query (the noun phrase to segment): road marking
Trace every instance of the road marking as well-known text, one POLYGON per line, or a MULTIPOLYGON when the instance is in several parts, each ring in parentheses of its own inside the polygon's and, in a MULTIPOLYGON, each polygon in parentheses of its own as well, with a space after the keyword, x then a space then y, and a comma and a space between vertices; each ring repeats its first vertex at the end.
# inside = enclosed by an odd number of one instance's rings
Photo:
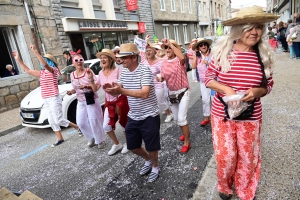
POLYGON ((75 132, 79 132, 76 130, 75 130, 68 132, 69 136, 71 134, 77 133, 75 132))
POLYGON ((27 154, 26 154, 20 158, 21 160, 26 158, 36 153, 49 146, 50 145, 46 144, 42 146, 37 149, 36 149, 32 151, 27 154))

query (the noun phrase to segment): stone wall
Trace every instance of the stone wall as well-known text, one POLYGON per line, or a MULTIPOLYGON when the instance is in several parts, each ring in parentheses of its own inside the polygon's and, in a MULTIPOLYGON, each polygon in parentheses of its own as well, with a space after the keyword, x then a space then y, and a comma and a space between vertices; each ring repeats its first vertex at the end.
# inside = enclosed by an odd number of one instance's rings
POLYGON ((38 80, 33 80, 33 81, 21 83, 19 84, 13 85, 6 87, 0 88, 0 113, 4 112, 11 109, 20 107, 20 103, 27 94, 31 91, 39 86, 39 84, 38 80))

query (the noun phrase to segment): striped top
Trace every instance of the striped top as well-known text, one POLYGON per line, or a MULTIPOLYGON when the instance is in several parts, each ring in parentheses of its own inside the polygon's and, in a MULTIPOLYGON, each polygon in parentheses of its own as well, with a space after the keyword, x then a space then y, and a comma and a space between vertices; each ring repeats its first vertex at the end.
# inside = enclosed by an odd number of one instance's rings
MULTIPOLYGON (((231 65, 231 69, 226 73, 221 72, 221 66, 218 70, 214 64, 214 59, 210 64, 206 72, 205 85, 214 79, 218 78, 218 82, 224 85, 232 87, 236 92, 239 91, 244 92, 251 88, 260 86, 262 81, 263 75, 258 59, 255 52, 243 52, 235 51, 235 59, 231 65)), ((213 100, 211 110, 212 114, 221 117, 225 117, 224 107, 216 95, 222 97, 226 95, 217 92, 213 100)), ((250 120, 258 120, 262 119, 262 108, 260 98, 257 98, 254 105, 254 111, 250 120)), ((267 80, 267 94, 269 94, 273 86, 274 82, 271 75, 267 80)), ((229 61, 232 61, 232 57, 228 56, 229 61)))
POLYGON ((205 74, 207 70, 208 67, 209 66, 202 62, 205 61, 211 62, 211 56, 209 52, 208 56, 203 56, 205 55, 201 54, 201 57, 197 57, 197 68, 199 76, 200 82, 204 82, 205 80, 205 74))
POLYGON ((55 67, 53 69, 53 73, 52 73, 47 70, 41 70, 40 73, 40 81, 41 91, 42 97, 43 99, 55 96, 59 94, 58 85, 58 78, 61 74, 59 69, 55 67))
POLYGON ((140 52, 142 62, 141 63, 146 66, 152 71, 154 83, 155 89, 159 89, 164 88, 163 82, 158 82, 156 78, 156 75, 161 73, 161 68, 163 60, 159 59, 153 64, 150 64, 145 58, 145 54, 144 52, 140 52))
POLYGON ((195 53, 194 49, 193 51, 192 48, 189 48, 187 53, 189 58, 189 64, 191 65, 193 61, 193 57, 195 53))
POLYGON ((159 114, 159 109, 155 92, 154 84, 153 79, 153 75, 150 69, 146 65, 140 64, 134 71, 130 72, 127 68, 123 68, 119 78, 118 83, 120 83, 124 89, 133 90, 141 90, 143 86, 151 86, 149 96, 145 99, 128 96, 128 99, 130 110, 127 116, 134 120, 143 120, 150 116, 154 117, 159 114))
MULTIPOLYGON (((123 70, 118 67, 117 66, 114 70, 108 77, 104 75, 103 71, 101 70, 98 76, 98 78, 96 82, 97 83, 101 86, 102 86, 107 83, 113 84, 111 83, 113 82, 117 82, 121 72, 123 70)), ((107 101, 114 101, 118 98, 116 97, 111 95, 105 92, 105 97, 107 101)))
MULTIPOLYGON (((86 92, 90 92, 93 90, 89 89, 79 89, 79 86, 82 85, 90 85, 90 81, 86 72, 86 69, 85 71, 82 75, 78 77, 76 73, 75 75, 76 70, 72 72, 70 78, 71 76, 71 82, 73 87, 76 91, 77 100, 80 102, 86 101, 86 99, 84 93, 86 92)), ((98 98, 98 96, 97 92, 94 92, 94 99, 98 98)), ((94 73, 93 76, 95 81, 97 78, 94 73)), ((92 70, 91 71, 93 74, 92 70)))
POLYGON ((164 60, 162 64, 161 72, 161 76, 165 79, 167 86, 170 91, 177 91, 183 88, 190 88, 189 85, 186 72, 186 65, 181 63, 178 57, 173 58, 175 59, 169 60, 164 60))

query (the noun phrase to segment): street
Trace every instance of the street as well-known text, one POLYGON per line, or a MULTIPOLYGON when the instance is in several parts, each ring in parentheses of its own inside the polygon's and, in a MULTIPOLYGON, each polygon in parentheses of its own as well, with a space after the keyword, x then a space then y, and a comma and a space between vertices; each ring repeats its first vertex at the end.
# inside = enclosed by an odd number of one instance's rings
MULTIPOLYGON (((210 126, 200 127, 198 123, 201 119, 202 108, 200 100, 199 84, 191 82, 191 72, 188 72, 192 92, 189 106, 188 117, 191 133, 192 149, 185 155, 178 152, 182 144, 179 140, 180 128, 172 123, 164 123, 165 116, 161 115, 161 143, 162 149, 159 155, 161 173, 159 179, 153 183, 147 183, 147 176, 141 177, 139 173, 144 161, 130 152, 124 155, 120 153, 109 157, 107 153, 111 147, 112 143, 110 139, 106 139, 107 145, 105 149, 99 150, 95 147, 89 149, 85 137, 79 137, 75 129, 67 128, 62 130, 66 143, 54 148, 49 147, 57 139, 51 129, 35 129, 26 127, 6 135, 0 138, 0 156, 1 176, 0 187, 5 187, 15 192, 21 192, 27 190, 46 200, 51 199, 120 199, 191 199, 207 163, 210 159, 213 151, 210 126)), ((123 144, 126 139, 118 128, 116 134, 123 144)))

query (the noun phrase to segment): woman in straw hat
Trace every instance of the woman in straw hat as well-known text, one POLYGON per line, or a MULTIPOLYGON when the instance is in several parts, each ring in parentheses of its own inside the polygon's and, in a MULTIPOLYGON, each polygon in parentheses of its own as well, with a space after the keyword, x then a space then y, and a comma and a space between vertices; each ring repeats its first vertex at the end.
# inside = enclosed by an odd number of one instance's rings
POLYGON ((192 66, 192 76, 193 82, 198 82, 196 74, 197 68, 196 70, 196 65, 194 69, 192 65, 194 56, 195 53, 193 49, 192 50, 192 46, 197 42, 197 39, 196 38, 192 40, 189 46, 188 52, 187 55, 189 59, 189 63, 191 67, 192 66))
POLYGON ((84 61, 83 56, 79 54, 80 50, 79 52, 71 52, 73 65, 76 67, 76 70, 72 72, 70 76, 73 89, 67 92, 68 95, 75 94, 75 92, 78 100, 77 105, 76 117, 78 125, 80 128, 83 134, 88 141, 88 146, 92 147, 96 145, 98 149, 102 149, 106 146, 105 141, 106 137, 102 126, 103 122, 103 117, 101 105, 98 97, 97 90, 93 91, 93 87, 89 86, 95 84, 96 77, 93 72, 93 71, 88 68, 86 70, 84 67, 84 61))
POLYGON ((223 200, 230 199, 233 193, 233 184, 234 184, 237 196, 242 200, 251 200, 255 198, 255 194, 259 179, 261 170, 260 135, 262 124, 262 108, 260 98, 270 93, 273 83, 272 75, 274 60, 274 52, 268 44, 263 38, 266 29, 264 23, 273 21, 279 17, 265 12, 261 7, 254 6, 243 8, 238 12, 236 17, 222 23, 226 26, 232 26, 230 33, 222 38, 217 42, 212 50, 212 61, 206 73, 205 83, 207 87, 217 91, 212 103, 211 118, 212 134, 217 167, 217 186, 220 196, 223 200), (241 102, 248 102, 250 106, 239 116, 229 118, 225 111, 229 111, 226 106, 240 108, 241 102), (237 97, 236 93, 245 94, 239 101, 228 101, 226 105, 222 97, 237 97), (218 78, 218 82, 214 79, 218 78))
POLYGON ((193 68, 197 69, 199 76, 200 88, 202 99, 203 113, 204 119, 200 123, 201 126, 204 126, 210 123, 210 95, 211 91, 208 87, 207 89, 204 82, 205 80, 205 74, 209 65, 211 60, 210 47, 212 43, 212 40, 203 38, 198 38, 196 42, 193 44, 192 49, 201 53, 200 56, 196 56, 196 51, 193 57, 193 62, 192 64, 193 68))
MULTIPOLYGON (((125 143, 122 145, 117 138, 114 131, 117 120, 121 126, 121 128, 125 136, 125 127, 128 120, 127 115, 129 111, 129 107, 127 97, 123 95, 115 96, 105 93, 105 101, 104 118, 103 127, 105 132, 107 133, 114 143, 111 149, 108 153, 108 155, 113 155, 120 150, 122 154, 128 153, 127 144, 125 143)), ((117 82, 119 77, 122 70, 121 68, 115 66, 116 57, 112 51, 108 49, 104 49, 95 55, 100 59, 101 63, 102 69, 99 74, 96 83, 91 85, 96 92, 102 86, 104 89, 107 84, 112 84, 113 82, 117 82)))
POLYGON ((187 112, 189 100, 190 90, 189 83, 187 78, 186 69, 185 57, 182 53, 180 47, 175 40, 170 40, 166 38, 162 40, 163 43, 162 48, 166 50, 168 59, 163 62, 161 70, 161 77, 157 77, 158 81, 162 81, 165 80, 169 91, 169 95, 183 95, 179 103, 172 103, 171 109, 173 114, 174 121, 180 126, 182 133, 179 139, 184 142, 184 143, 180 151, 182 153, 187 153, 191 147, 191 144, 189 139, 190 135, 190 132, 187 120, 187 112))
POLYGON ((43 70, 32 70, 27 67, 20 58, 16 50, 12 52, 14 57, 26 73, 33 76, 40 77, 40 85, 42 98, 44 99, 44 106, 46 107, 48 119, 50 125, 52 129, 55 133, 58 140, 50 147, 55 147, 63 143, 64 141, 63 137, 61 133, 61 129, 60 126, 66 127, 70 126, 78 130, 79 133, 81 133, 77 125, 67 120, 62 118, 63 114, 62 113, 62 100, 59 94, 58 85, 58 78, 61 74, 54 57, 50 54, 45 54, 43 58, 37 51, 34 45, 30 45, 31 51, 35 54, 38 59, 40 63, 40 68, 43 70))
POLYGON ((164 84, 163 82, 159 82, 156 80, 156 76, 160 76, 161 69, 163 61, 163 60, 156 57, 156 48, 159 48, 157 44, 148 42, 148 41, 150 37, 151 36, 147 35, 145 40, 147 43, 146 49, 146 53, 145 53, 141 51, 140 53, 142 64, 146 65, 151 71, 153 75, 154 79, 155 92, 156 94, 159 107, 165 112, 167 116, 165 120, 166 123, 171 122, 173 118, 172 114, 169 107, 167 98, 165 96, 165 91, 164 84))

